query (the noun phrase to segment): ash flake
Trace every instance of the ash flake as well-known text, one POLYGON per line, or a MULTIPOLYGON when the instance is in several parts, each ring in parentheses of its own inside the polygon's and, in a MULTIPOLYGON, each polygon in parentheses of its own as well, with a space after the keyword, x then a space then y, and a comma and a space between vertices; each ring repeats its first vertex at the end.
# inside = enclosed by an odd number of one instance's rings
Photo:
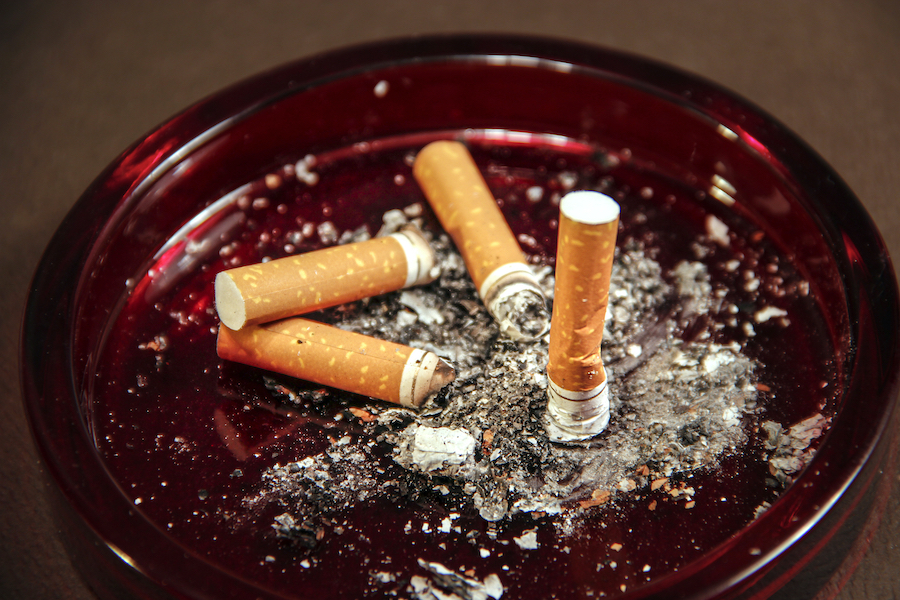
POLYGON ((418 317, 414 312, 407 310, 402 310, 397 312, 397 321, 401 326, 408 327, 414 324, 418 321, 418 317))
POLYGON ((543 198, 544 190, 541 186, 532 186, 527 189, 525 194, 528 201, 532 203, 537 203, 543 198))
POLYGON ((512 538, 518 547, 525 550, 530 550, 537 549, 540 545, 537 539, 537 529, 533 529, 525 532, 520 536, 512 538))
POLYGON ((762 323, 774 318, 787 316, 787 311, 771 306, 767 306, 754 313, 754 319, 756 323, 762 323))
POLYGON ((405 306, 413 310, 420 321, 429 325, 442 325, 445 321, 444 317, 440 310, 427 304, 427 301, 420 290, 404 290, 400 295, 398 301, 405 306))
POLYGON ((707 234, 711 240, 720 245, 727 247, 730 243, 730 239, 728 235, 729 229, 727 225, 719 219, 712 215, 708 215, 706 219, 706 228, 707 234))
POLYGON ((740 412, 734 407, 727 407, 723 412, 722 418, 724 422, 727 427, 737 427, 740 423, 740 412))
POLYGON ((411 577, 408 589, 415 600, 488 600, 488 598, 499 600, 504 594, 504 587, 498 575, 494 573, 488 575, 482 580, 461 575, 439 563, 426 561, 418 559, 419 566, 428 571, 431 576, 427 577, 419 575, 411 577))
POLYGON ((424 426, 415 426, 412 443, 412 462, 423 471, 432 471, 440 469, 446 465, 460 465, 464 463, 473 455, 476 444, 475 438, 466 430, 446 427, 435 428, 424 426))
POLYGON ((322 243, 329 246, 334 244, 338 241, 339 237, 338 231, 334 224, 330 221, 325 221, 318 225, 316 229, 322 243))
POLYGON ((735 355, 728 349, 714 345, 711 352, 701 359, 701 365, 706 373, 712 373, 722 366, 733 363, 736 359, 735 355))
POLYGON ((389 572, 382 571, 371 574, 372 579, 381 584, 386 584, 394 582, 397 578, 395 574, 389 572))

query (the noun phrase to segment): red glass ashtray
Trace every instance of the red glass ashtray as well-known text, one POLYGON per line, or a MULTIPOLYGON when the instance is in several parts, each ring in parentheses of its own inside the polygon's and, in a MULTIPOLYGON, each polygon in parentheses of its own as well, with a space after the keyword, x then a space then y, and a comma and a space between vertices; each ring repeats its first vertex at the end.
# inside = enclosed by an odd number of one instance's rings
MULTIPOLYGON (((850 575, 883 508, 896 467, 899 299, 892 265, 874 224, 840 177, 790 131, 751 104, 708 82, 646 59, 563 41, 513 36, 449 36, 398 40, 338 50, 277 68, 207 98, 160 126, 123 153, 85 192, 54 236, 36 273, 24 321, 22 353, 24 399, 65 544, 87 584, 102 598, 763 598, 827 598, 850 575), (484 481, 464 484, 445 473, 409 472, 387 444, 393 423, 418 418, 364 398, 222 361, 215 353, 214 275, 223 269, 308 251, 379 231, 386 214, 397 210, 440 236, 439 226, 411 172, 417 149, 439 138, 466 143, 534 268, 552 273, 560 195, 571 189, 597 189, 616 197, 622 208, 619 249, 652 258, 666 286, 685 263, 708 274, 704 308, 691 316, 670 297, 628 333, 610 371, 626 383, 639 357, 702 342, 729 349, 755 365, 739 383, 753 402, 693 419, 662 449, 640 445, 615 486, 581 487, 551 509, 524 509, 511 466, 500 461, 500 440, 519 440, 530 456, 557 456, 532 423, 472 433, 479 442, 471 460, 504 482, 501 514, 486 512, 484 481), (312 476, 289 494, 272 486, 328 455, 317 471, 332 487, 314 487, 312 476), (708 448, 723 421, 735 437, 707 463, 689 462, 686 449, 708 448), (363 458, 346 466, 347 446, 363 458)), ((640 390, 614 404, 611 428, 590 448, 595 466, 619 432, 667 429, 644 414, 640 390)), ((320 315, 337 323, 372 308, 364 303, 320 315)), ((409 327, 430 313, 403 300, 409 327)), ((712 372, 723 362, 722 354, 691 363, 712 372)), ((696 401, 706 383, 684 383, 696 401)), ((685 402, 678 415, 701 410, 685 402)), ((439 395, 428 418, 443 410, 439 395)))

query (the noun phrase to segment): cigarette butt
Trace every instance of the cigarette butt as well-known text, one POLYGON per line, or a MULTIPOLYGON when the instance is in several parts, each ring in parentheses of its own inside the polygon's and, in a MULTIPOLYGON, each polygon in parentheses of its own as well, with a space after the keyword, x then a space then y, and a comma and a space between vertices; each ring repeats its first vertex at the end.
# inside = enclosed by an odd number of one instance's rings
POLYGON ((556 441, 576 441, 590 438, 605 429, 609 420, 609 405, 606 373, 601 359, 600 348, 608 302, 610 281, 620 209, 613 199, 599 192, 578 191, 569 193, 561 199, 556 264, 554 302, 551 320, 548 367, 548 431, 556 441))
POLYGON ((257 367, 397 404, 416 408, 456 378, 454 369, 434 353, 413 348, 301 318, 294 317, 275 322, 247 326, 237 331, 220 326, 216 350, 221 358, 257 367))
POLYGON ((432 281, 438 276, 434 252, 419 232, 412 227, 390 235, 324 249, 220 272, 215 279, 216 307, 221 321, 231 330, 239 330, 245 326, 289 317, 432 281))
POLYGON ((531 340, 545 334, 549 320, 544 295, 516 240, 485 181, 465 146, 459 142, 443 140, 430 143, 419 152, 413 167, 413 173, 439 220, 458 248, 482 300, 503 331, 513 339, 531 340))

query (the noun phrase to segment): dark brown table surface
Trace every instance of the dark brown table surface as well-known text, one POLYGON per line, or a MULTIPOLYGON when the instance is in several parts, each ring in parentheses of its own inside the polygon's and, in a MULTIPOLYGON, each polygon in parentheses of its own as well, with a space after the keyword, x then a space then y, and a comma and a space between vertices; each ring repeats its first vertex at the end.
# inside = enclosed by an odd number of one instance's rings
MULTIPOLYGON (((292 59, 351 43, 420 33, 476 31, 529 33, 569 38, 642 54, 709 78, 753 101, 799 134, 843 176, 876 221, 895 260, 900 260, 900 117, 900 3, 893 0, 686 1, 508 0, 445 1, 233 0, 136 2, 138 1, 0 1, 0 187, 3 225, 0 229, 0 584, 0 599, 86 599, 92 596, 69 564, 50 520, 39 477, 39 468, 19 398, 17 351, 20 320, 32 273, 54 229, 91 180, 126 146, 179 109, 237 80, 292 59)), ((841 600, 900 598, 900 488, 896 472, 889 474, 895 489, 869 549, 856 572, 838 596, 841 600)))

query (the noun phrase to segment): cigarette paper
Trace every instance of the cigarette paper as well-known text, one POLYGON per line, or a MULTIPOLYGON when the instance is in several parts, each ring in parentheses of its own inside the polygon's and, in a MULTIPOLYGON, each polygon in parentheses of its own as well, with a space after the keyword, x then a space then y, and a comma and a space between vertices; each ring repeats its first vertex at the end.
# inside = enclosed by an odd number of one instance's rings
POLYGON ((221 358, 257 367, 351 392, 410 407, 417 408, 455 378, 455 370, 434 353, 413 348, 301 318, 296 317, 258 325, 249 325, 237 331, 220 326, 216 350, 221 358))
POLYGON ((506 335, 516 340, 533 340, 547 332, 548 316, 544 295, 516 240, 486 183, 465 146, 456 141, 438 141, 427 145, 418 154, 413 167, 413 173, 442 225, 454 241, 465 261, 468 270, 485 305, 506 335))
POLYGON ((606 373, 601 360, 600 348, 608 302, 610 281, 619 216, 619 206, 612 198, 598 192, 578 191, 569 193, 561 199, 556 266, 554 301, 551 320, 548 368, 548 394, 547 429, 551 439, 562 442, 588 439, 605 429, 609 420, 609 403, 606 373))
POLYGON ((239 330, 244 326, 281 319, 432 281, 438 274, 433 250, 416 228, 406 228, 398 233, 279 259, 220 272, 215 279, 216 307, 221 321, 231 330, 239 330))

